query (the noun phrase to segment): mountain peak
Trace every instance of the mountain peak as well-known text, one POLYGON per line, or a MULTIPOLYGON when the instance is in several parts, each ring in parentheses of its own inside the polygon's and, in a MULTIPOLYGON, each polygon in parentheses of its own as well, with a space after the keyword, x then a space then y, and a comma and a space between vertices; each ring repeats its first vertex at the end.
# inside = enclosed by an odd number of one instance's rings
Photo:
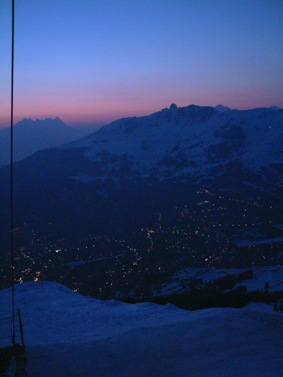
POLYGON ((218 113, 222 113, 226 111, 230 110, 230 108, 224 106, 220 104, 216 106, 215 109, 218 113))

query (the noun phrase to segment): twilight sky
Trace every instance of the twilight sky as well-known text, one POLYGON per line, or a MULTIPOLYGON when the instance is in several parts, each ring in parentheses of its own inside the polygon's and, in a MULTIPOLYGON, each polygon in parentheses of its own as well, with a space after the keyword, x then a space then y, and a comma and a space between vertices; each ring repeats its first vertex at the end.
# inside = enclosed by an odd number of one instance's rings
MULTIPOLYGON (((66 124, 105 124, 122 117, 147 115, 175 103, 179 106, 186 106, 190 104, 214 106, 221 104, 233 108, 244 109, 258 107, 283 106, 283 0, 95 0, 15 0, 15 54, 14 117, 16 123, 25 117, 34 119, 59 116, 66 124)), ((10 103, 11 17, 11 0, 0 0, 0 127, 9 126, 10 103)))

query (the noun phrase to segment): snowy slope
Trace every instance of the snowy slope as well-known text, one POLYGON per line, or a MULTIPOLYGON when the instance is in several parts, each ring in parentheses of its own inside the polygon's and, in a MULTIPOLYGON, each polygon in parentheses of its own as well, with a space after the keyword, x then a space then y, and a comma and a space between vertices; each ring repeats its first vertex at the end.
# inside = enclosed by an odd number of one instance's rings
MULTIPOLYGON (((180 310, 171 305, 162 306, 146 303, 131 305, 113 301, 101 301, 79 295, 59 284, 46 282, 42 283, 26 283, 15 287, 15 306, 21 308, 28 361, 27 370, 29 377, 38 376, 220 376, 281 376, 283 372, 283 362, 281 356, 283 342, 282 335, 283 327, 282 314, 274 312, 271 306, 251 304, 242 309, 210 309, 192 312, 180 310)), ((0 291, 0 318, 8 317, 11 299, 11 290, 0 291)), ((18 333, 16 340, 20 342, 18 333)))

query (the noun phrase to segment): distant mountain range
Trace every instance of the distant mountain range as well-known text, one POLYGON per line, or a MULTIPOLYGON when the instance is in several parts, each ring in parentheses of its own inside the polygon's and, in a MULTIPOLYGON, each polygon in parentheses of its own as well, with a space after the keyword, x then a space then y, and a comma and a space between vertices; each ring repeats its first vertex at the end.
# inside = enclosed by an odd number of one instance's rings
MULTIPOLYGON (((118 120, 79 140, 58 147, 40 151, 14 165, 15 226, 26 224, 35 231, 55 236, 72 236, 82 234, 114 234, 127 235, 153 223, 160 212, 166 221, 174 221, 174 209, 196 206, 196 196, 199 189, 206 190, 220 197, 225 194, 229 206, 229 197, 233 196, 238 198, 264 200, 272 210, 273 215, 262 212, 260 216, 267 217, 273 216, 273 222, 282 223, 283 171, 283 110, 276 108, 262 108, 243 111, 226 109, 222 106, 212 107, 191 106, 179 108, 174 103, 170 107, 148 116, 126 118, 118 120)), ((2 216, 1 224, 3 229, 7 229, 9 216, 9 168, 5 167, 0 170, 1 191, 0 196, 2 216)), ((52 124, 61 124, 62 131, 65 127, 58 118, 52 124)))
MULTIPOLYGON (((26 118, 14 125, 13 129, 14 133, 14 161, 18 161, 42 149, 55 147, 75 140, 88 134, 89 134, 95 130, 95 126, 88 126, 74 127, 68 126, 57 117, 55 119, 49 118, 42 120, 38 119, 35 121, 26 118)), ((5 128, 0 130, 0 166, 6 165, 10 163, 10 141, 11 133, 10 128, 5 128)))

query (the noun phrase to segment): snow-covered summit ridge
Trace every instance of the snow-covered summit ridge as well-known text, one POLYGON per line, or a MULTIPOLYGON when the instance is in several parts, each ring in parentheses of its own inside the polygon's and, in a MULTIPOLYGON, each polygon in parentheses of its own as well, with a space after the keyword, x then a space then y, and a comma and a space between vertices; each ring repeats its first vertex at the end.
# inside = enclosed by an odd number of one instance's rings
POLYGON ((283 110, 262 108, 250 110, 231 110, 221 105, 214 107, 204 107, 193 105, 179 108, 173 103, 171 106, 149 116, 124 118, 113 122, 87 137, 67 145, 63 148, 85 148, 84 155, 93 161, 102 161, 105 156, 124 156, 132 165, 136 169, 143 173, 158 169, 159 172, 168 171, 174 167, 176 173, 176 165, 179 171, 188 172, 197 172, 221 164, 226 164, 236 160, 258 172, 262 167, 271 164, 281 164, 283 160, 283 110))

